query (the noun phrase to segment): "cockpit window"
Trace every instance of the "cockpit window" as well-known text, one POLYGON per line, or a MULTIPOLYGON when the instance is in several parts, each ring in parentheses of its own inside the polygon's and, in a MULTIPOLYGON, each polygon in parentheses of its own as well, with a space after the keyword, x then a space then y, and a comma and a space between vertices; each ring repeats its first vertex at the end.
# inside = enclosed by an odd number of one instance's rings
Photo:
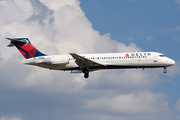
POLYGON ((158 55, 161 57, 165 57, 165 55, 158 55))

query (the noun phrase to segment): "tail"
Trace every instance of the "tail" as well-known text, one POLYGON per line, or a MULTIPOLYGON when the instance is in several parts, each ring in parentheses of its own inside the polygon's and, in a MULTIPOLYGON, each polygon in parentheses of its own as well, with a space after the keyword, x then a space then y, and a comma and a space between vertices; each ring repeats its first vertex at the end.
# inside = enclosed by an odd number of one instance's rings
POLYGON ((42 56, 46 56, 47 55, 42 53, 34 47, 30 42, 28 38, 12 38, 14 39, 10 38, 5 38, 11 41, 9 45, 6 47, 9 47, 16 46, 17 48, 26 59, 34 57, 42 56))

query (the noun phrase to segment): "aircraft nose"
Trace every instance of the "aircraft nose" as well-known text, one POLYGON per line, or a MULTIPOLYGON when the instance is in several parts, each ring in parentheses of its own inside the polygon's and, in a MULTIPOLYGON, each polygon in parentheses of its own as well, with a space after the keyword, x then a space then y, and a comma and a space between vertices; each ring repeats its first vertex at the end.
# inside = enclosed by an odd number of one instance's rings
POLYGON ((175 63, 175 61, 173 60, 171 62, 173 66, 175 63))
POLYGON ((169 59, 168 62, 168 64, 172 66, 173 65, 175 64, 175 61, 171 59, 169 59))

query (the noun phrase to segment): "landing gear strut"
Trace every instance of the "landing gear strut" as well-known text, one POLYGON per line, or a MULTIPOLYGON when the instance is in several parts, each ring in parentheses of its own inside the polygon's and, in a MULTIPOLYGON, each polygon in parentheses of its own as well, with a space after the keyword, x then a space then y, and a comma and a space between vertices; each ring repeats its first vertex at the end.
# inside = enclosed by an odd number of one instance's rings
POLYGON ((86 67, 83 71, 85 79, 86 78, 90 77, 89 76, 89 69, 87 68, 86 67))
POLYGON ((163 71, 166 75, 167 71, 166 69, 168 68, 166 67, 164 67, 164 71, 163 71))

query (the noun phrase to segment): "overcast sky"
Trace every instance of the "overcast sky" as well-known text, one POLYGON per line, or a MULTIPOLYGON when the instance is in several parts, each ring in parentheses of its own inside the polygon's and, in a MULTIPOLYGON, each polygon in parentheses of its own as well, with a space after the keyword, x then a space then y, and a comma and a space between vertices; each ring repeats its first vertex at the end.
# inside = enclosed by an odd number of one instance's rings
POLYGON ((0 120, 80 120, 93 120, 91 119, 103 120, 170 120, 180 120, 180 78, 180 58, 179 54, 180 36, 180 0, 100 0, 6 0, 0 0, 0 41, 1 39, 0 49, 0 120), (29 38, 32 44, 42 52, 49 55, 56 54, 67 54, 71 52, 79 53, 103 53, 120 52, 149 51, 160 52, 175 60, 176 64, 168 69, 167 75, 163 74, 163 69, 113 70, 106 70, 90 73, 89 79, 84 79, 83 74, 69 74, 69 72, 60 71, 56 71, 30 66, 23 65, 21 62, 24 58, 15 47, 7 48, 9 41, 5 39, 7 37, 17 38, 22 37, 29 38))

